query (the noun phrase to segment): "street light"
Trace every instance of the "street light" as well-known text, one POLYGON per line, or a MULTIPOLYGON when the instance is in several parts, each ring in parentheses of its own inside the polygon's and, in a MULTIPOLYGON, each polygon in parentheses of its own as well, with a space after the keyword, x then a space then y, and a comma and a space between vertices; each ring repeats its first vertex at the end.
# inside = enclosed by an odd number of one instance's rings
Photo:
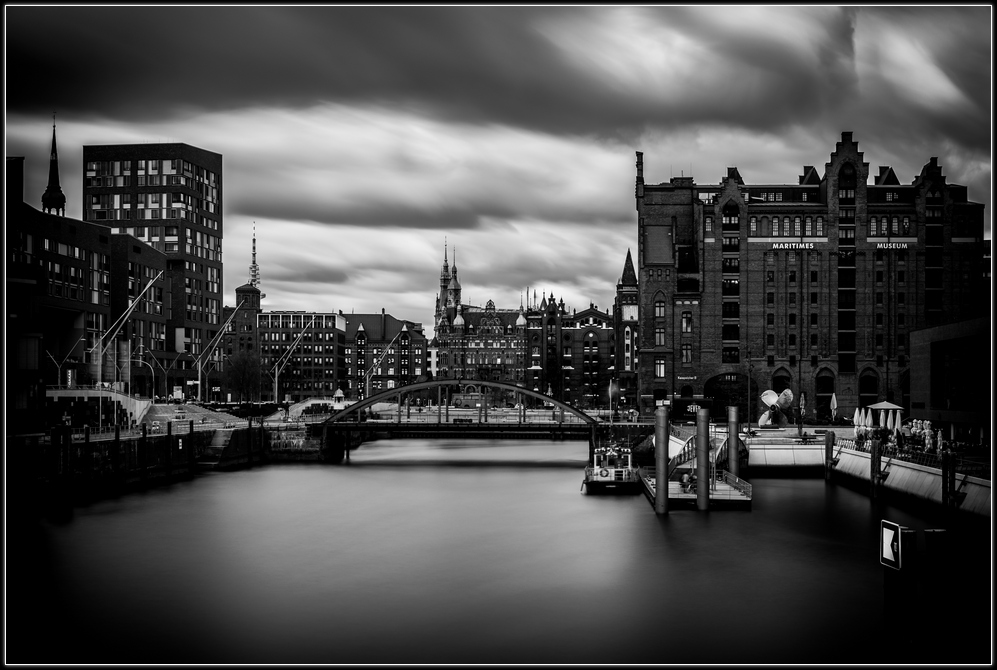
POLYGON ((152 377, 152 392, 150 393, 150 397, 154 402, 156 384, 155 386, 155 374, 154 369, 151 364, 146 361, 139 359, 131 359, 133 362, 137 362, 145 365, 150 368, 151 373, 152 377))
POLYGON ((46 349, 46 354, 50 357, 57 368, 57 387, 61 388, 62 384, 61 371, 62 367, 73 353, 80 342, 85 340, 85 337, 80 337, 72 346, 69 351, 61 362, 57 362, 50 352, 46 349))

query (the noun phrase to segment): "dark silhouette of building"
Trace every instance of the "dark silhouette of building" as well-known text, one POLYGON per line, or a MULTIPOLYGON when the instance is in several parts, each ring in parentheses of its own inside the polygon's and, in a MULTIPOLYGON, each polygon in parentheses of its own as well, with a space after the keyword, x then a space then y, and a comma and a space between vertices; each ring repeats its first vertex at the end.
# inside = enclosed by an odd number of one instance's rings
POLYGON ((222 323, 223 289, 223 168, 222 155, 182 143, 150 144, 84 146, 83 220, 110 227, 113 232, 131 235, 166 257, 165 276, 171 287, 165 338, 154 338, 153 346, 163 345, 153 353, 173 374, 174 384, 182 388, 185 395, 198 397, 199 367, 206 370, 220 368, 221 352, 217 346, 209 356, 206 352, 219 334, 222 323))
POLYGON ((165 313, 170 301, 170 285, 159 273, 166 269, 166 256, 129 235, 113 233, 108 227, 38 210, 23 202, 23 157, 6 158, 5 236, 7 252, 6 277, 6 362, 8 434, 46 431, 54 422, 96 427, 128 422, 128 412, 123 410, 124 394, 152 397, 154 370, 140 362, 146 351, 154 351, 165 338, 165 313), (120 393, 93 393, 99 383, 120 393))
POLYGON ((797 184, 747 184, 734 166, 716 185, 697 184, 691 176, 672 177, 668 183, 645 184, 643 154, 637 151, 638 277, 640 288, 639 384, 642 405, 648 408, 670 399, 676 420, 693 418, 685 409, 694 403, 711 407, 713 416, 722 416, 726 405, 736 405, 756 419, 759 393, 791 388, 795 396, 807 395, 808 418, 829 418, 832 395, 836 398, 839 414, 886 399, 910 410, 911 330, 972 319, 990 311, 989 286, 984 284, 983 205, 968 200, 966 187, 948 183, 934 157, 909 184, 902 185, 891 167, 881 167, 873 177, 850 132, 843 132, 821 175, 813 166, 805 166, 797 184))

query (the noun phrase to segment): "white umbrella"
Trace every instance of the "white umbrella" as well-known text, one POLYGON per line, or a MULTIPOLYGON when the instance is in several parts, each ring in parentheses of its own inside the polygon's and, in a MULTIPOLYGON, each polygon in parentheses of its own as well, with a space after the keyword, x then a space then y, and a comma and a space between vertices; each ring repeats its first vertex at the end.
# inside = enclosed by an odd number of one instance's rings
POLYGON ((894 412, 887 412, 886 428, 892 433, 894 430, 894 412))
POLYGON ((836 398, 836 394, 832 393, 832 397, 830 403, 831 414, 832 422, 836 415, 836 411, 838 406, 836 398))
POLYGON ((887 428, 887 416, 888 412, 881 410, 879 414, 879 420, 880 428, 887 428))
POLYGON ((865 427, 869 428, 873 428, 873 417, 871 409, 866 408, 863 423, 865 427))
POLYGON ((852 417, 853 429, 853 435, 856 439, 858 436, 858 428, 861 424, 862 420, 862 416, 860 411, 857 406, 852 417))

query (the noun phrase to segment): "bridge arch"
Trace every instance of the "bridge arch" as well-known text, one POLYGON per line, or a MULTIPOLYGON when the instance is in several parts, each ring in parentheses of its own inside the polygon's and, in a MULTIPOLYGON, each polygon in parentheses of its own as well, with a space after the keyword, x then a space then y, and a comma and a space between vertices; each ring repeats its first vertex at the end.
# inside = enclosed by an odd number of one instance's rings
MULTIPOLYGON (((379 402, 387 402, 404 394, 440 387, 467 385, 471 381, 456 379, 439 379, 425 382, 421 382, 385 390, 357 402, 329 417, 324 423, 332 423, 341 421, 379 402)), ((532 397, 553 404, 555 408, 562 409, 589 424, 598 424, 597 420, 578 409, 548 396, 516 385, 502 382, 481 380, 473 380, 473 384, 480 388, 489 388, 520 393, 528 397, 532 397)))

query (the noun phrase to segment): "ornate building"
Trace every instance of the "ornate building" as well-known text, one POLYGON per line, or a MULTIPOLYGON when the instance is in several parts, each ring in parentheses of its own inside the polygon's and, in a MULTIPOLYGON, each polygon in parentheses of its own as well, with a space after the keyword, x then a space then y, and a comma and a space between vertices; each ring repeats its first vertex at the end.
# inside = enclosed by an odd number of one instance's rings
MULTIPOLYGON (((438 377, 462 379, 468 382, 462 390, 466 392, 474 392, 480 389, 472 382, 486 380, 522 385, 525 373, 524 342, 526 322, 522 306, 517 310, 498 309, 490 299, 484 307, 463 304, 455 257, 452 269, 448 263, 446 248, 440 276, 440 290, 437 296, 434 324, 435 334, 430 347, 436 349, 438 377)), ((508 397, 505 402, 515 402, 516 398, 508 397)))
POLYGON ((713 416, 721 416, 726 405, 736 404, 757 419, 757 399, 762 391, 790 388, 796 396, 807 395, 808 418, 829 418, 831 397, 835 396, 839 413, 887 399, 905 407, 910 416, 911 330, 975 318, 990 310, 989 287, 984 285, 983 205, 968 200, 966 187, 948 183, 935 157, 905 186, 886 165, 873 176, 850 132, 843 132, 821 175, 813 166, 805 166, 797 184, 746 184, 735 167, 716 185, 699 185, 691 176, 674 177, 667 183, 645 185, 643 154, 637 151, 635 200, 638 217, 639 336, 637 345, 641 405, 647 408, 671 399, 676 420, 690 419, 686 406, 698 404, 711 407, 713 416))

